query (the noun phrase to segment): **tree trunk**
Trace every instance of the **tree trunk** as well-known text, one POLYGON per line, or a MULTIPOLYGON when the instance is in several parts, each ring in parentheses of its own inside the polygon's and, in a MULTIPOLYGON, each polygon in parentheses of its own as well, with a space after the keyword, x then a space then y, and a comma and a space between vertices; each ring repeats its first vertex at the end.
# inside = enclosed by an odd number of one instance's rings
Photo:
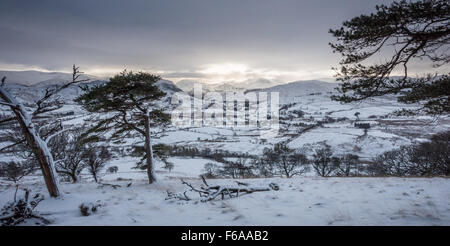
POLYGON ((72 183, 77 183, 78 182, 78 178, 77 175, 72 173, 71 175, 72 181, 72 183))
POLYGON ((145 117, 145 134, 146 132, 145 139, 145 148, 147 159, 146 157, 147 171, 149 182, 150 184, 155 183, 156 179, 154 172, 153 159, 153 154, 151 142, 150 122, 150 120, 149 111, 147 110, 145 117))
POLYGON ((21 103, 20 103, 5 90, 0 87, 0 96, 8 105, 14 113, 20 125, 28 145, 37 159, 43 174, 44 179, 48 190, 51 197, 57 197, 60 195, 57 178, 54 165, 53 158, 51 154, 45 141, 42 140, 38 134, 31 120, 31 118, 21 103))
POLYGON ((92 172, 93 177, 96 183, 98 183, 97 174, 96 172, 92 172))

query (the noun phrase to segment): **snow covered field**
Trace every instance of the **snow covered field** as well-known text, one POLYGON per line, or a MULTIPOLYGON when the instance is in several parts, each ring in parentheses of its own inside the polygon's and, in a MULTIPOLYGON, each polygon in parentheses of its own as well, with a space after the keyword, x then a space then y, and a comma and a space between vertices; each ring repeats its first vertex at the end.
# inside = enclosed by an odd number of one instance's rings
MULTIPOLYGON (((45 187, 40 177, 29 178, 22 185, 47 196, 37 207, 39 213, 52 221, 52 225, 450 225, 450 179, 446 178, 330 178, 304 177, 239 180, 258 186, 265 186, 273 182, 279 184, 281 190, 275 191, 259 192, 243 195, 237 198, 204 202, 199 202, 197 193, 187 192, 192 201, 175 201, 165 200, 167 195, 166 191, 182 192, 188 189, 179 180, 183 178, 195 185, 200 185, 201 181, 198 176, 207 160, 201 159, 192 159, 174 158, 175 166, 171 173, 158 167, 156 172, 159 179, 157 183, 148 185, 145 172, 125 168, 133 166, 136 159, 122 159, 121 171, 115 174, 104 174, 102 182, 121 185, 116 189, 108 186, 102 187, 92 181, 86 176, 84 180, 76 184, 65 183, 61 185, 64 195, 57 199, 48 198, 45 187), (103 205, 98 212, 86 217, 81 215, 78 206, 86 202, 97 202, 103 205)), ((0 206, 13 198, 15 187, 4 182, 0 185, 0 206)), ((235 180, 209 179, 209 184, 235 184, 235 180)))
MULTIPOLYGON (((181 193, 189 189, 180 182, 182 178, 197 186, 201 184, 199 177, 207 163, 222 164, 209 159, 181 157, 168 157, 175 167, 170 171, 163 168, 163 164, 158 162, 156 172, 158 182, 149 186, 147 182, 147 173, 134 168, 139 159, 119 154, 107 166, 118 166, 118 173, 106 173, 104 169, 100 182, 122 186, 116 189, 94 183, 89 174, 83 173, 81 181, 77 184, 61 183, 63 197, 56 199, 49 198, 41 175, 26 177, 20 181, 21 185, 46 196, 36 209, 54 225, 450 225, 450 178, 318 178, 313 170, 305 174, 289 179, 283 178, 253 179, 239 180, 257 186, 266 186, 271 183, 277 183, 281 189, 277 191, 258 192, 231 199, 219 200, 204 203, 199 201, 197 193, 187 192, 192 201, 170 201, 165 199, 168 191, 181 193), (102 204, 98 212, 86 217, 80 214, 79 205, 87 202, 102 204)), ((328 92, 336 85, 328 83, 298 82, 262 90, 280 92, 280 106, 286 106, 280 113, 280 132, 278 136, 265 140, 259 138, 258 129, 250 128, 197 127, 153 129, 153 143, 174 146, 194 147, 200 150, 208 149, 260 156, 265 148, 272 148, 276 143, 285 142, 290 149, 306 148, 310 157, 314 147, 330 144, 335 154, 356 154, 364 161, 368 161, 377 155, 401 146, 424 141, 433 134, 450 129, 450 117, 445 115, 438 118, 423 116, 414 118, 400 117, 389 114, 404 106, 387 97, 356 104, 341 104, 330 100, 328 92), (371 126, 367 131, 353 126, 356 121, 368 122, 371 126), (328 117, 342 120, 333 122, 324 122, 328 117), (303 116, 296 115, 301 109, 303 116)), ((90 116, 79 106, 69 102, 60 111, 74 113, 62 119, 65 126, 82 125, 90 116)), ((0 207, 14 198, 15 187, 12 183, 0 179, 0 207)), ((125 152, 135 143, 142 143, 142 139, 131 136, 120 141, 111 141, 106 144, 125 152)), ((235 179, 209 179, 210 184, 237 184, 235 179)), ((8 161, 13 157, 1 154, 0 161, 8 161)))

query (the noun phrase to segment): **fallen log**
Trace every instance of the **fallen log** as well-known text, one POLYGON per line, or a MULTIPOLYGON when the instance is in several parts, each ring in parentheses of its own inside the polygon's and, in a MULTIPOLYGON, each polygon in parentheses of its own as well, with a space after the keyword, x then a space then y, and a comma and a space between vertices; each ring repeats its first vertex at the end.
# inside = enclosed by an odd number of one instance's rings
MULTIPOLYGON (((190 191, 197 192, 201 198, 200 201, 204 202, 211 201, 219 197, 223 200, 227 197, 232 198, 240 197, 238 195, 274 190, 279 190, 279 186, 274 183, 269 184, 269 186, 265 187, 254 187, 247 183, 237 182, 237 186, 220 185, 210 186, 207 182, 205 178, 201 176, 204 186, 196 187, 182 179, 181 182, 190 188, 189 192, 190 191)), ((188 201, 193 200, 187 196, 186 191, 183 193, 175 193, 167 191, 168 196, 167 196, 166 200, 172 200, 172 199, 188 201)))

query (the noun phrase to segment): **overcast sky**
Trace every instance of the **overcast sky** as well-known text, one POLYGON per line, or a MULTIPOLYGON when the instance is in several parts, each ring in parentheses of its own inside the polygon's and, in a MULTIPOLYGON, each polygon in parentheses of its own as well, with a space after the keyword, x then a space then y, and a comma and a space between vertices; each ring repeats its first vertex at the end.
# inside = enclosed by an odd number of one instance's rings
POLYGON ((55 1, 43 0, 38 1, 2 0, 0 4, 0 70, 17 70, 34 69, 54 71, 68 71, 74 62, 84 71, 96 75, 109 75, 124 69, 149 71, 175 81, 182 79, 192 79, 208 82, 237 81, 260 78, 285 81, 331 77, 333 73, 330 67, 337 66, 339 57, 331 52, 328 42, 333 40, 327 29, 338 27, 344 21, 360 14, 373 12, 375 4, 392 2, 379 0, 274 0, 270 1, 258 0, 169 0, 154 1, 146 0, 130 0, 126 1, 100 0, 55 1))

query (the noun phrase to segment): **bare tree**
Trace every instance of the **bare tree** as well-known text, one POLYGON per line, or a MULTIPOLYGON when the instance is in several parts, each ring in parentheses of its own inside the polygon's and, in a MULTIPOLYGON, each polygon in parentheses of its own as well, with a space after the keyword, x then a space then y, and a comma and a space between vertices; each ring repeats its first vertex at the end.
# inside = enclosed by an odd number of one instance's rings
POLYGON ((380 176, 406 176, 411 174, 411 160, 410 162, 412 150, 411 146, 403 146, 398 149, 393 150, 385 152, 375 157, 373 161, 375 163, 368 167, 368 171, 373 175, 380 176))
POLYGON ((273 167, 275 171, 279 174, 288 178, 290 178, 296 175, 300 175, 309 170, 307 165, 308 161, 305 155, 301 153, 296 153, 292 150, 287 147, 285 143, 279 143, 274 146, 273 150, 271 149, 266 149, 264 152, 263 162, 268 163, 273 163, 273 167))
POLYGON ((343 176, 350 176, 352 175, 352 171, 357 170, 359 161, 359 156, 352 154, 347 154, 341 157, 340 157, 337 164, 338 164, 338 175, 343 176))
POLYGON ((411 172, 415 175, 424 176, 428 176, 441 175, 450 176, 450 131, 446 132, 438 133, 432 137, 430 142, 425 142, 413 147, 411 154, 410 159, 413 164, 411 172))
POLYGON ((296 175, 301 175, 305 173, 310 170, 309 166, 306 164, 308 164, 308 160, 305 154, 301 153, 294 153, 289 156, 285 165, 283 165, 283 170, 287 178, 292 177, 296 175))
POLYGON ((17 183, 19 180, 35 171, 37 167, 36 163, 32 160, 27 160, 25 161, 16 161, 0 162, 0 177, 2 177, 6 179, 15 183, 17 183))
POLYGON ((47 88, 43 97, 34 103, 36 107, 33 112, 29 113, 23 104, 21 103, 4 88, 6 77, 1 80, 0 93, 0 104, 9 108, 14 116, 6 120, 17 120, 20 126, 22 132, 25 138, 25 141, 31 150, 38 162, 42 171, 45 182, 50 195, 53 197, 58 197, 60 193, 53 159, 46 142, 39 134, 39 130, 33 122, 33 118, 46 113, 53 111, 62 107, 62 101, 56 96, 60 91, 74 84, 82 82, 87 80, 80 79, 80 73, 79 68, 74 65, 73 68, 72 81, 60 86, 56 86, 47 88))
POLYGON ((107 162, 111 159, 111 155, 106 146, 103 146, 97 147, 91 144, 87 148, 84 152, 83 155, 83 160, 86 166, 96 182, 98 182, 98 178, 99 172, 103 169, 107 162))
POLYGON ((257 170, 258 170, 259 174, 260 175, 266 177, 273 177, 275 174, 275 162, 277 158, 273 150, 269 148, 265 148, 263 151, 263 156, 257 161, 255 161, 254 165, 257 170))
POLYGON ((407 146, 403 146, 398 149, 385 152, 374 159, 374 164, 370 165, 368 169, 372 175, 393 176, 435 176, 439 175, 450 176, 450 158, 448 153, 450 152, 450 131, 435 134, 429 142, 425 142, 417 145, 407 146))
POLYGON ((84 158, 84 152, 87 150, 81 138, 81 129, 76 130, 63 132, 52 138, 49 142, 49 146, 55 161, 56 172, 74 183, 78 182, 81 171, 85 168, 84 158))
POLYGON ((206 163, 204 166, 204 172, 202 176, 204 176, 206 178, 214 178, 219 176, 221 171, 221 167, 218 165, 214 163, 206 163))
POLYGON ((234 179, 237 178, 245 178, 254 177, 254 174, 252 170, 252 166, 249 163, 249 158, 239 158, 235 161, 225 161, 219 171, 219 175, 220 175, 224 177, 230 177, 234 179))
POLYGON ((335 171, 337 167, 336 162, 334 162, 332 156, 333 154, 329 145, 327 145, 323 147, 315 150, 315 152, 313 155, 312 165, 314 169, 319 176, 326 177, 328 176, 335 171))

